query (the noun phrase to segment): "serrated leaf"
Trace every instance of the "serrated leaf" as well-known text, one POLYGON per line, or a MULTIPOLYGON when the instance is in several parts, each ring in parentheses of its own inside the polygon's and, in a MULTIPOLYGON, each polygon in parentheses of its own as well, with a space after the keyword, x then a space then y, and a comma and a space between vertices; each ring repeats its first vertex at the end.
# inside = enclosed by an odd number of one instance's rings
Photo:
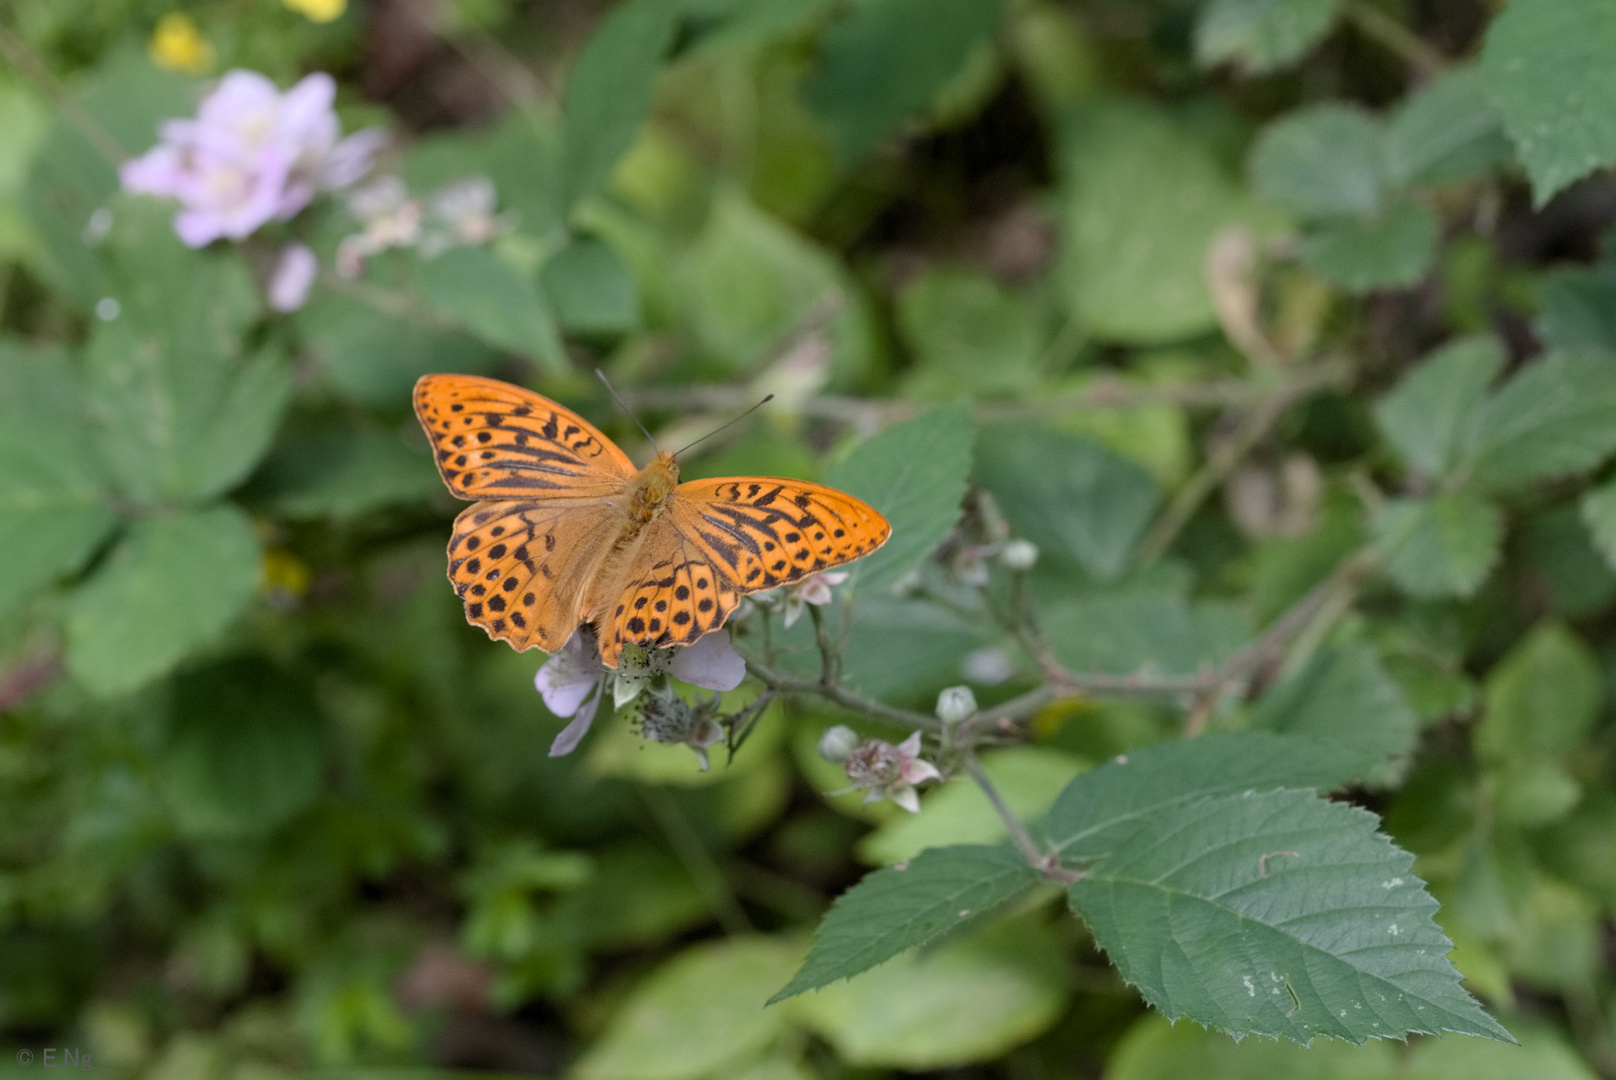
POLYGON ((1461 492, 1438 496, 1432 499, 1397 499, 1388 501, 1376 515, 1371 527, 1385 559, 1385 570, 1406 592, 1419 597, 1469 596, 1483 583, 1498 560, 1503 530, 1502 515, 1496 506, 1475 496, 1461 492))
POLYGON ((547 301, 535 282, 486 248, 463 246, 414 263, 413 281, 423 300, 439 313, 491 345, 534 359, 551 374, 568 371, 568 362, 547 301))
POLYGON ((250 602, 260 574, 260 547, 249 518, 233 505, 222 504, 206 509, 141 519, 130 525, 126 536, 105 562, 72 595, 67 625, 67 666, 77 680, 99 696, 107 697, 134 689, 171 669, 188 653, 217 636, 250 602))
POLYGON ((1433 212, 1418 202, 1401 202, 1372 218, 1338 218, 1316 224, 1302 237, 1302 261, 1321 276, 1347 290, 1360 293, 1380 289, 1411 286, 1419 282, 1429 268, 1440 233, 1440 224, 1433 212))
POLYGON ((174 711, 164 751, 162 791, 184 830, 194 835, 226 835, 272 828, 309 804, 318 794, 328 743, 316 702, 307 689, 275 671, 260 657, 233 660, 177 679, 174 691, 174 711))
POLYGON ((671 42, 680 9, 675 0, 631 0, 608 12, 572 64, 562 102, 562 138, 563 206, 569 209, 600 188, 633 140, 648 111, 660 63, 671 42))
POLYGON ((1308 737, 1333 748, 1343 756, 1342 768, 1355 761, 1360 777, 1382 787, 1397 780, 1406 767, 1418 733, 1419 720, 1395 681, 1386 672, 1373 650, 1363 644, 1350 644, 1321 652, 1262 698, 1250 720, 1254 728, 1308 737))
POLYGON ((897 958, 848 982, 830 986, 792 1002, 791 1010, 834 1047, 839 1058, 851 1065, 919 1072, 993 1060, 1048 1028, 1060 1017, 1068 994, 1066 968, 1059 946, 1048 928, 1027 920, 1006 921, 925 954, 897 958))
POLYGON ((1526 758, 1559 758, 1574 751, 1595 722, 1601 704, 1602 686, 1598 662, 1589 647, 1571 630, 1554 622, 1536 626, 1489 674, 1485 686, 1486 711, 1475 735, 1475 749, 1485 759, 1499 763, 1526 758))
POLYGON ((581 1080, 690 1080, 733 1073, 733 1067, 779 1038, 789 1022, 786 1011, 762 1007, 768 995, 790 969, 797 953, 791 947, 768 939, 740 938, 689 947, 665 962, 631 992, 573 1072, 581 1080))
POLYGON ((1535 201, 1538 206, 1579 178, 1616 160, 1616 115, 1606 106, 1616 95, 1616 69, 1609 61, 1616 52, 1616 0, 1518 0, 1500 12, 1488 28, 1482 52, 1482 70, 1493 99, 1531 179, 1535 201))
POLYGON ((1431 918, 1438 905, 1411 870, 1413 857, 1376 832, 1377 819, 1368 812, 1300 790, 1211 796, 1149 815, 1122 845, 1102 855, 1069 890, 1070 902, 1127 980, 1172 1021, 1185 1017, 1238 1034, 1285 1036, 1304 1044, 1321 1035, 1361 1044, 1367 1039, 1452 1031, 1514 1041, 1460 986, 1460 976, 1445 957, 1452 945, 1431 918))
POLYGON ((1376 405, 1374 413, 1378 427, 1409 464, 1427 478, 1439 479, 1458 463, 1473 439, 1473 427, 1490 385, 1503 366, 1505 357, 1501 344, 1491 336, 1457 340, 1433 353, 1400 381, 1396 388, 1376 405))
POLYGON ((285 356, 272 344, 250 353, 245 350, 245 333, 260 311, 259 293, 240 257, 232 252, 195 252, 183 247, 153 206, 123 214, 110 242, 113 251, 105 266, 104 285, 118 309, 112 320, 96 322, 85 351, 86 382, 96 441, 123 493, 143 504, 202 500, 224 493, 244 479, 268 449, 291 393, 291 372, 285 356))
POLYGON ((1039 545, 1041 557, 1060 565, 1079 568, 1100 581, 1116 578, 1129 564, 1136 545, 1155 512, 1160 496, 1155 482, 1145 470, 1090 439, 1033 425, 997 425, 985 431, 978 452, 978 475, 981 485, 992 491, 1017 534, 1039 545))
POLYGON ((1360 109, 1333 103, 1306 106, 1266 126, 1250 153, 1249 172, 1257 195, 1302 219, 1320 219, 1346 215, 1369 216, 1381 209, 1384 170, 1382 132, 1378 121, 1360 109))
POLYGON ((32 591, 80 567, 115 524, 105 466, 94 452, 85 421, 83 394, 66 355, 56 351, 33 353, 9 342, 0 342, 0 567, 0 613, 32 591))
POLYGON ((858 586, 868 589, 886 589, 918 566, 947 536, 959 518, 971 467, 975 432, 968 403, 960 402, 890 427, 863 442, 829 471, 826 483, 866 501, 889 519, 893 534, 881 550, 853 564, 858 586))
POLYGON ((1547 348, 1555 350, 1594 348, 1616 351, 1616 266, 1605 263, 1591 267, 1565 267, 1545 271, 1536 278, 1533 291, 1537 315, 1533 325, 1534 332, 1547 348))
POLYGON ((1127 844, 1130 833, 1155 815, 1174 811, 1189 801, 1251 790, 1312 787, 1327 791, 1352 779, 1359 766, 1336 751, 1305 736, 1251 731, 1207 735, 1197 739, 1162 743, 1131 752, 1074 779, 1054 802, 1041 830, 1066 863, 1098 858, 1127 844))
POLYGON ((1195 29, 1196 60, 1207 67, 1232 60, 1241 70, 1255 74, 1277 69, 1304 55, 1330 31, 1341 6, 1340 0, 1210 0, 1203 9, 1195 29))
POLYGON ((1598 549, 1612 568, 1616 570, 1616 480, 1589 491, 1583 498, 1581 504, 1581 513, 1598 549))
POLYGON ((1006 392, 1026 388, 1036 376, 1045 338, 1039 310, 1025 297, 1005 288, 987 274, 956 267, 938 267, 921 274, 899 294, 896 311, 899 328, 921 365, 909 380, 910 391, 924 397, 935 397, 939 391, 950 396, 969 390, 1006 392))
POLYGON ((906 863, 872 872, 839 898, 817 927, 811 951, 793 980, 770 999, 770 1004, 853 976, 917 946, 942 938, 1023 896, 1042 879, 1020 854, 1006 846, 956 845, 927 849, 906 863))
POLYGON ((1392 115, 1385 129, 1385 164, 1390 181, 1399 185, 1432 185, 1468 179, 1481 174, 1509 158, 1511 151, 1497 111, 1488 97, 1483 77, 1478 67, 1453 67, 1406 98, 1392 115))
POLYGON ((1000 18, 1001 0, 872 0, 857 6, 824 33, 819 64, 803 85, 804 100, 830 129, 842 163, 851 164, 910 116, 924 109, 963 66, 975 47, 988 38, 1000 18))
POLYGON ((1066 304, 1090 333, 1105 340, 1161 344, 1216 328, 1217 316, 1206 281, 1205 264, 1209 243, 1224 228, 1240 224, 1263 235, 1276 231, 1273 217, 1247 197, 1228 175, 1220 158, 1163 112, 1138 102, 1085 106, 1068 126, 1063 142, 1062 243, 1058 273, 1066 304))
POLYGON ((1594 351, 1554 352, 1524 368, 1487 401, 1477 416, 1471 480, 1477 487, 1503 492, 1543 478, 1591 469, 1616 450, 1616 363, 1609 354, 1594 351))

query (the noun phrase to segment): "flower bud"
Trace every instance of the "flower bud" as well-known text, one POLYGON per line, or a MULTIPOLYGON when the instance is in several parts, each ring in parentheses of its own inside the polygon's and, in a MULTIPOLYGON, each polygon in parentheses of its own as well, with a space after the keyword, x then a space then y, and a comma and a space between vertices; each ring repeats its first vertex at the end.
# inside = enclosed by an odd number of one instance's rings
POLYGON ((972 690, 967 686, 961 685, 944 689, 939 695, 935 711, 937 717, 946 724, 957 724, 978 712, 978 706, 972 690))
POLYGON ((1017 538, 1005 542, 999 556, 1007 568, 1019 572, 1024 572, 1033 568, 1039 558, 1039 550, 1035 544, 1025 539, 1017 538))
POLYGON ((822 735, 818 745, 818 752, 822 758, 830 762, 839 764, 847 760, 853 749, 859 743, 859 735, 852 729, 844 725, 836 725, 826 730, 822 735))
POLYGON ((689 742, 698 722, 694 712, 686 702, 676 697, 665 699, 655 695, 645 695, 639 699, 637 711, 641 734, 648 740, 661 743, 676 744, 689 742))

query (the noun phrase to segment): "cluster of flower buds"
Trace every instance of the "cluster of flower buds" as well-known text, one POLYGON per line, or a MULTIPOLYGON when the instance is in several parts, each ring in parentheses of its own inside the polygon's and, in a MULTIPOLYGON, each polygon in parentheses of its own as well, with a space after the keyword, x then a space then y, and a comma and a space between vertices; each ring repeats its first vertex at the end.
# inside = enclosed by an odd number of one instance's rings
POLYGON ((646 740, 665 744, 689 746, 698 755, 701 771, 707 771, 710 765, 706 749, 725 739, 724 727, 713 717, 718 701, 717 697, 702 705, 693 706, 678 696, 647 694, 639 698, 633 706, 631 722, 646 740))

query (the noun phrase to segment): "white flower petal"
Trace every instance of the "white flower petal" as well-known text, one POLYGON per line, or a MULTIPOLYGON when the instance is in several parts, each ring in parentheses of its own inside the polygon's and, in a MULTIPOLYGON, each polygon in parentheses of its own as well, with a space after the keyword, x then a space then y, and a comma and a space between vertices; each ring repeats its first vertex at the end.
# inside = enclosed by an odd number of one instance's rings
POLYGON ((908 785, 901 785, 888 789, 887 796, 894 804, 911 813, 918 813, 920 809, 918 796, 914 788, 908 785))
POLYGON ((744 661, 731 645, 728 631, 719 630, 706 635, 691 646, 678 648, 672 657, 670 669, 675 678, 709 690, 726 691, 735 689, 745 678, 746 670, 744 661))
POLYGON ((590 729, 600 701, 599 694, 594 694, 577 711, 577 715, 556 737, 549 751, 549 757, 563 756, 570 753, 582 740, 590 729))

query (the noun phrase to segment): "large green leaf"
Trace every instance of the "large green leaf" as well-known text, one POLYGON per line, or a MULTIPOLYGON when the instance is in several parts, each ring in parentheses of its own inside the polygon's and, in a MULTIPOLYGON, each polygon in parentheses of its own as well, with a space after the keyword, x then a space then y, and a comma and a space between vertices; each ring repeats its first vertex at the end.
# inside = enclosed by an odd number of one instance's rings
POLYGON ((1505 358, 1501 344, 1492 337, 1477 337, 1458 340, 1433 353, 1399 382, 1396 388, 1376 405, 1374 415, 1379 428, 1410 466, 1429 479, 1439 479, 1458 464, 1474 439, 1473 429, 1490 384, 1502 368, 1505 358))
POLYGON ((1231 61, 1252 74, 1274 70, 1300 57, 1321 40, 1334 24, 1342 0, 1210 0, 1203 8, 1195 29, 1196 58, 1205 66, 1231 61))
POLYGON ((909 949, 942 938, 1002 908, 1031 889, 1042 878, 1013 848, 981 845, 958 845, 928 849, 907 862, 871 873, 837 900, 816 929, 813 947, 796 976, 771 999, 771 1003, 854 976, 909 949))
POLYGON ((911 378, 911 391, 924 396, 949 395, 971 390, 1003 392, 1026 388, 1035 377, 1045 340, 1040 312, 1027 298, 1003 287, 986 274, 947 266, 927 271, 908 285, 897 300, 898 325, 921 365, 911 378))
POLYGON ((260 548, 250 520, 234 506, 222 504, 210 508, 137 520, 108 559, 73 595, 67 624, 68 666, 75 678, 99 696, 110 696, 136 688, 171 669, 190 652, 214 638, 250 603, 260 574, 260 548))
POLYGON ((1522 1045, 1516 1047, 1504 1047, 1468 1039, 1439 1039, 1423 1040, 1411 1046, 1398 1080, 1537 1080, 1595 1080, 1596 1074, 1576 1053, 1558 1033, 1540 1022, 1512 1021, 1522 1045))
POLYGON ((319 363, 325 381, 342 395, 370 405, 407 405, 415 382, 421 375, 434 372, 491 373, 499 360, 499 353, 467 333, 445 327, 442 322, 412 308, 405 312, 383 311, 360 296, 329 292, 317 295, 294 318, 311 354, 319 363))
POLYGON ((1585 493, 1581 503, 1581 512, 1598 549, 1612 568, 1616 568, 1616 482, 1609 482, 1585 493))
POLYGON ((872 0, 855 6, 824 34, 819 65, 804 84, 804 99, 830 129, 842 162, 852 163, 906 119, 928 106, 948 81, 960 70, 975 47, 989 38, 1000 17, 1001 0, 872 0))
POLYGON ((1445 957, 1451 946, 1431 917, 1437 905, 1410 869, 1414 858, 1377 833, 1374 815, 1302 790, 1214 795, 1150 813, 1069 888, 1070 901, 1126 979, 1171 1020, 1188 1018, 1239 1034, 1283 1035, 1304 1044, 1321 1035, 1361 1043, 1367 1039, 1453 1031, 1513 1041, 1460 987, 1460 976, 1445 957))
POLYGON ((1496 506, 1471 494, 1458 492, 1427 499, 1396 499, 1388 501, 1376 515, 1372 524, 1375 537, 1384 555, 1386 572, 1411 595, 1425 597, 1472 595, 1490 573, 1499 556, 1503 530, 1502 516, 1496 506))
POLYGON ((569 209, 602 186, 620 157, 629 148, 648 110, 661 59, 669 47, 680 9, 675 0, 631 0, 615 8, 603 19, 572 65, 563 101, 562 143, 563 205, 569 209))
POLYGON ((1002 923, 926 954, 900 957, 844 983, 827 987, 791 1003, 793 1011, 833 1046, 842 1060, 854 1066, 883 1066, 913 1073, 995 1059, 1049 1027, 1062 1013, 1068 992, 1066 970, 1057 944, 1047 929, 1022 919, 1002 923))
POLYGON ((1546 271, 1536 277, 1534 287, 1537 315, 1534 326, 1537 335, 1548 348, 1558 350, 1594 348, 1616 351, 1616 267, 1608 261, 1594 267, 1562 267, 1546 271))
POLYGON ((1251 629, 1245 609, 1231 602, 1203 601, 1192 603, 1180 590, 1155 587, 1125 587, 1067 599, 1051 600, 1041 605, 1046 635, 1061 661, 1073 670, 1125 675, 1147 670, 1165 674, 1190 675, 1217 666, 1248 640, 1251 629))
POLYGON ((547 260, 542 267, 540 283, 560 325, 570 332, 589 334, 622 334, 634 329, 640 321, 640 301, 637 284, 623 259, 609 244, 592 236, 582 236, 547 260))
POLYGON ((1598 662, 1586 644, 1566 627, 1548 622, 1537 627, 1490 672, 1486 683, 1486 713, 1475 734, 1475 749, 1485 758, 1501 763, 1528 757, 1562 757, 1574 751, 1593 726, 1601 704, 1602 686, 1598 662))
POLYGON ((425 302, 436 311, 489 344, 531 358, 551 374, 565 372, 569 365, 546 298, 535 282, 486 248, 462 246, 414 264, 413 281, 425 302))
POLYGON ((978 450, 978 477, 982 486, 993 492, 1018 535, 1037 543, 1044 558, 1064 567, 1074 567, 1099 580, 1114 579, 1128 567, 1137 544, 1160 502, 1156 484, 1145 470, 1089 439, 1033 425, 996 425, 986 430, 978 450))
POLYGON ((1369 218, 1343 217, 1318 223, 1303 236, 1302 261, 1324 278, 1354 293, 1415 285, 1424 276, 1432 261, 1441 227, 1434 213, 1419 202, 1403 201, 1369 218))
POLYGON ((255 481, 255 488, 262 492, 275 512, 295 520, 321 517, 352 518, 385 506, 423 501, 442 489, 441 481, 427 453, 390 434, 367 428, 335 428, 294 431, 271 453, 255 481))
POLYGON ((1419 720, 1395 681, 1385 672, 1372 648, 1356 643, 1324 651, 1264 696, 1251 718, 1253 727, 1309 737, 1337 749, 1345 758, 1357 758, 1364 778, 1383 785, 1399 778, 1406 767, 1418 733, 1419 720))
POLYGON ((867 589, 888 588, 920 564, 945 539, 958 521, 971 467, 975 432, 968 403, 960 402, 895 425, 859 444, 848 457, 835 465, 827 476, 827 484, 861 498, 887 517, 893 533, 883 548, 855 564, 858 585, 867 589))
POLYGON ((1428 185, 1464 180, 1479 175, 1508 158, 1511 152, 1497 111, 1488 98, 1481 72, 1473 66, 1454 67, 1407 97, 1392 114, 1385 131, 1385 163, 1389 179, 1398 185, 1428 185))
POLYGON ((1270 232, 1273 222, 1238 189, 1215 154, 1158 111, 1134 102, 1087 107, 1069 127, 1061 147, 1064 177, 1060 282, 1068 305, 1092 334, 1107 340, 1147 343, 1171 341, 1216 328, 1217 318, 1205 276, 1206 251, 1214 236, 1227 226, 1242 225, 1270 232))
POLYGON ((790 1019, 784 1010, 763 1008, 769 996, 788 975, 797 955, 793 948, 767 939, 745 938, 695 946, 672 957, 635 988, 576 1067, 578 1080, 691 1080, 734 1073, 746 1058, 762 1050, 786 1030, 790 1019))
MULTIPOLYGON (((1261 1039, 1233 1040, 1218 1032, 1192 1024, 1172 1024, 1161 1015, 1151 1015, 1134 1022, 1107 1063, 1107 1080, 1225 1080, 1253 1080, 1262 1076, 1292 1080, 1385 1080, 1398 1075, 1397 1054, 1391 1046, 1378 1042, 1356 1047, 1323 1039, 1305 1047, 1286 1042, 1261 1039)), ((1488 1053, 1497 1048, 1483 1043, 1488 1053)))
POLYGON ((1509 490, 1538 479, 1588 470, 1616 451, 1616 364, 1606 352, 1586 350, 1554 352, 1521 370, 1485 403, 1477 417, 1471 480, 1479 486, 1493 490, 1509 490))
POLYGON ((114 256, 105 268, 108 298, 117 304, 113 318, 97 322, 86 349, 87 384, 98 443, 121 489, 129 498, 148 504, 206 499, 229 490, 246 477, 269 447, 292 389, 287 359, 272 345, 248 353, 244 333, 259 311, 258 292, 239 256, 232 252, 195 252, 185 248, 149 208, 114 233, 114 256))
POLYGON ((1605 105, 1616 96, 1616 69, 1609 60, 1616 52, 1616 0, 1518 0, 1501 11, 1488 28, 1482 54, 1482 70, 1493 99, 1531 179, 1536 201, 1539 205, 1577 179, 1616 160, 1616 116, 1605 105))
POLYGON ((272 828, 308 805, 318 794, 328 741, 313 695, 257 657, 231 661, 180 677, 175 686, 172 718, 164 754, 163 793, 183 827, 193 834, 227 834, 272 828))
POLYGON ((1349 215, 1366 216, 1379 211, 1383 193, 1383 136, 1378 121, 1360 110, 1340 104, 1326 103, 1307 106, 1285 116, 1265 128, 1252 150, 1249 166, 1253 187, 1261 197, 1305 220, 1349 215))
POLYGON ((107 490, 106 470, 88 437, 83 396, 66 355, 58 351, 32 352, 0 340, 0 567, 0 613, 32 590, 79 568, 110 530, 115 520, 107 490))

